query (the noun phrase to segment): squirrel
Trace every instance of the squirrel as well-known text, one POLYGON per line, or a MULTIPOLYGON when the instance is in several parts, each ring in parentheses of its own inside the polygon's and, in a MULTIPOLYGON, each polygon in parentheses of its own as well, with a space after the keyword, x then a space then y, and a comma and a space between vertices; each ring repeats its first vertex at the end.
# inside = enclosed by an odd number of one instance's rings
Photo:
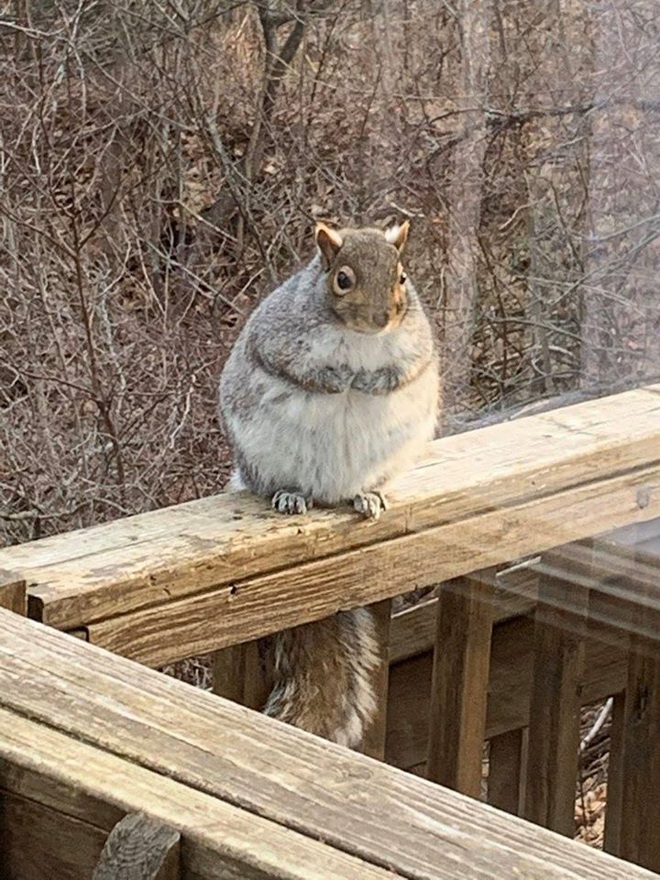
MULTIPOLYGON (((235 463, 230 485, 233 491, 246 489, 271 499, 273 510, 283 514, 304 514, 315 505, 325 507, 350 503, 363 518, 377 519, 388 506, 384 491, 390 480, 411 466, 426 442, 433 438, 438 414, 439 368, 432 330, 417 293, 401 265, 401 255, 409 233, 408 221, 384 231, 375 228, 333 229, 319 222, 314 233, 318 252, 306 266, 267 296, 249 317, 232 350, 220 378, 220 412, 235 463)), ((291 629, 261 641, 260 647, 271 662, 274 685, 263 712, 350 748, 358 748, 376 711, 374 680, 381 654, 372 613, 363 608, 341 612, 330 618, 291 629)))

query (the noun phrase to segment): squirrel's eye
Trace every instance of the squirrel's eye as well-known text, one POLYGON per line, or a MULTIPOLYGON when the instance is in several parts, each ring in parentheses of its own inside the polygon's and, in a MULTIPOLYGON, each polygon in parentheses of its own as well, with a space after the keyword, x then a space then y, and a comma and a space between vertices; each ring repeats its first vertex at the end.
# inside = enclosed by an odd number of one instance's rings
POLYGON ((346 266, 338 271, 335 277, 335 290, 339 293, 345 293, 355 286, 355 275, 350 267, 346 266))
POLYGON ((407 279, 407 276, 405 272, 401 272, 399 279, 399 283, 400 285, 404 285, 407 279))

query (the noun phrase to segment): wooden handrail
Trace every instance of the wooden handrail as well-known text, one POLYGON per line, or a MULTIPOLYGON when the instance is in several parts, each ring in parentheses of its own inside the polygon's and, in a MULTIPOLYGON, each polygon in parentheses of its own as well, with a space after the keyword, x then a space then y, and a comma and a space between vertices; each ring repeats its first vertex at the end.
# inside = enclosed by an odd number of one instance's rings
POLYGON ((85 857, 97 859, 107 834, 125 812, 140 811, 182 834, 183 874, 211 878, 233 875, 260 880, 272 876, 304 880, 407 878, 411 880, 506 880, 513 877, 533 877, 537 880, 651 880, 655 875, 373 760, 327 742, 16 615, 0 609, 0 795, 3 799, 0 835, 8 844, 2 855, 11 859, 22 840, 27 854, 69 858, 73 878, 85 878, 85 857))
POLYGON ((338 610, 379 601, 404 592, 620 526, 660 516, 660 385, 648 387, 448 438, 431 443, 425 460, 393 488, 391 509, 376 523, 360 521, 349 511, 313 511, 308 517, 284 519, 270 512, 266 502, 246 495, 225 494, 0 551, 0 566, 18 572, 27 582, 31 616, 62 629, 85 628, 90 641, 152 665, 256 638, 264 634, 326 616, 338 610))

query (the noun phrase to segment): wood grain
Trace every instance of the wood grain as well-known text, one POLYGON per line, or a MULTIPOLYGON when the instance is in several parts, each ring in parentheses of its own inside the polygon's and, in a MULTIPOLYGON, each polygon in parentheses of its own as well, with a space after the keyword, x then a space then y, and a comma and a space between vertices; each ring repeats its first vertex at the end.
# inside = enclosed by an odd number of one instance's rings
POLYGON ((438 616, 431 691, 427 778, 478 799, 481 793, 482 757, 485 733, 492 629, 492 587, 469 578, 462 578, 443 585, 438 597, 438 616))
MULTIPOLYGON (((410 579, 417 584, 443 580, 502 561, 503 553, 493 551, 511 531, 511 557, 537 541, 541 550, 592 532, 659 515, 656 463, 660 436, 657 414, 659 386, 650 387, 436 441, 419 467, 401 479, 393 489, 391 510, 376 523, 360 522, 351 512, 317 511, 304 518, 277 518, 264 502, 244 494, 219 496, 0 551, 0 566, 18 571, 28 582, 31 615, 60 628, 74 628, 226 586, 236 585, 308 561, 348 553, 351 566, 360 547, 370 552, 374 545, 394 545, 378 556, 384 566, 416 560, 410 579), (577 526, 581 515, 562 520, 548 498, 562 494, 565 511, 585 502, 593 508, 584 530, 577 526), (485 550, 471 563, 468 555, 481 545, 468 526, 461 541, 462 522, 485 528, 485 550), (423 566, 453 548, 461 558, 456 565, 423 566), (519 536, 521 520, 532 514, 526 541, 519 536), (607 505, 608 481, 618 495, 615 505, 607 505), (487 518, 495 505, 507 509, 487 518), (438 532, 425 541, 427 530, 438 532)), ((398 579, 389 590, 367 590, 355 596, 356 604, 378 601, 403 590, 398 579)), ((350 579, 341 585, 345 596, 351 587, 350 579)))
POLYGON ((129 813, 115 825, 108 836, 91 880, 177 880, 181 877, 180 866, 181 849, 179 832, 150 818, 145 814, 129 813))
POLYGON ((27 610, 26 587, 25 580, 19 575, 4 569, 0 569, 0 608, 5 608, 18 614, 25 615, 27 610))
MULTIPOLYGON (((323 559, 153 607, 88 624, 89 641, 156 668, 183 657, 203 653, 331 615, 340 610, 370 604, 419 587, 431 585, 532 552, 544 550, 635 519, 641 514, 637 504, 637 489, 654 481, 660 484, 660 466, 539 498, 517 506, 500 508, 475 517, 323 559)), ((647 515, 652 504, 660 510, 660 491, 643 513, 647 515)))
MULTIPOLYGON (((518 618, 499 624, 494 630, 492 647, 486 728, 486 739, 528 725, 532 682, 534 627, 530 619, 518 618)), ((390 689, 386 761, 398 767, 408 769, 426 760, 427 751, 432 662, 432 653, 428 652, 393 666, 390 671, 390 689)), ((622 690, 626 685, 627 657, 620 644, 610 644, 607 630, 592 622, 586 648, 584 703, 594 702, 622 690)))
POLYGON ((213 693, 253 709, 261 709, 264 705, 273 684, 261 662, 258 642, 254 641, 228 647, 214 653, 212 671, 213 693))
POLYGON ((571 577, 559 578, 543 573, 539 583, 539 599, 535 614, 534 645, 534 666, 531 699, 525 804, 525 817, 572 838, 575 831, 574 814, 578 767, 580 709, 584 702, 585 648, 589 594, 588 588, 575 583, 571 577))
POLYGON ((110 830, 127 812, 140 811, 175 829, 183 836, 182 860, 185 877, 203 880, 330 880, 361 878, 368 880, 397 880, 399 875, 381 870, 312 839, 289 830, 144 767, 0 707, 0 876, 6 880, 90 880, 110 830))
POLYGON ((41 802, 19 796, 7 790, 0 783, 0 876, 6 880, 89 880, 103 848, 107 832, 86 821, 84 817, 76 817, 65 814, 41 802))
POLYGON ((623 750, 621 776, 622 782, 619 839, 619 851, 622 856, 660 874, 660 811, 658 799, 660 788, 660 664, 660 614, 654 606, 657 595, 657 586, 649 595, 649 606, 636 605, 633 616, 634 630, 630 639, 630 650, 623 727, 623 750))
POLYGON ((389 646, 392 618, 392 600, 386 600, 370 608, 374 616, 381 653, 381 661, 375 677, 375 682, 374 686, 378 704, 376 717, 366 732, 361 752, 378 760, 384 760, 385 755, 387 726, 386 717, 388 703, 389 681, 389 646))
POLYGON ((214 652, 212 660, 212 689, 213 693, 226 699, 243 704, 244 700, 246 668, 246 646, 252 643, 245 643, 241 645, 236 645, 214 652))
MULTIPOLYGON (((459 795, 195 689, 35 623, 0 611, 0 701, 8 712, 28 716, 51 736, 64 733, 79 746, 86 746, 132 762, 136 772, 129 781, 115 778, 112 785, 129 784, 134 790, 139 773, 146 771, 168 777, 163 782, 185 786, 194 796, 222 800, 255 814, 249 818, 276 824, 336 851, 336 857, 349 857, 412 880, 485 880, 533 877, 537 880, 650 880, 651 875, 459 795)), ((34 761, 33 751, 23 732, 12 740, 22 762, 34 761)), ((182 821, 163 818, 159 786, 150 814, 181 830, 182 821)), ((220 834, 209 815, 201 820, 196 833, 220 834)), ((11 728, 0 737, 3 750, 12 737, 11 728)), ((370 877, 358 866, 355 877, 370 877)))
POLYGON ((626 695, 624 691, 614 696, 610 737, 610 748, 608 762, 607 791, 604 838, 603 847, 605 851, 618 856, 621 850, 621 829, 623 789, 625 784, 623 755, 624 751, 626 695))
POLYGON ((526 729, 520 728, 499 735, 490 739, 488 783, 488 803, 497 808, 508 812, 514 815, 519 815, 521 803, 521 786, 523 778, 523 741, 526 729))

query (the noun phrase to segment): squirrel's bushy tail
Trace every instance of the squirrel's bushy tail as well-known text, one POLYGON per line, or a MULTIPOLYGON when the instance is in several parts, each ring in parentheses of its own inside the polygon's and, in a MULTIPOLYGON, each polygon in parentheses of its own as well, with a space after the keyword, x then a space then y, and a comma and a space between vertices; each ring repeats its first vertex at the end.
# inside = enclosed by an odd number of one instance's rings
POLYGON ((376 711, 375 676, 380 660, 379 644, 373 615, 366 608, 341 612, 332 617, 281 632, 269 639, 269 658, 274 685, 264 708, 266 714, 340 744, 353 748, 359 746, 376 711))

